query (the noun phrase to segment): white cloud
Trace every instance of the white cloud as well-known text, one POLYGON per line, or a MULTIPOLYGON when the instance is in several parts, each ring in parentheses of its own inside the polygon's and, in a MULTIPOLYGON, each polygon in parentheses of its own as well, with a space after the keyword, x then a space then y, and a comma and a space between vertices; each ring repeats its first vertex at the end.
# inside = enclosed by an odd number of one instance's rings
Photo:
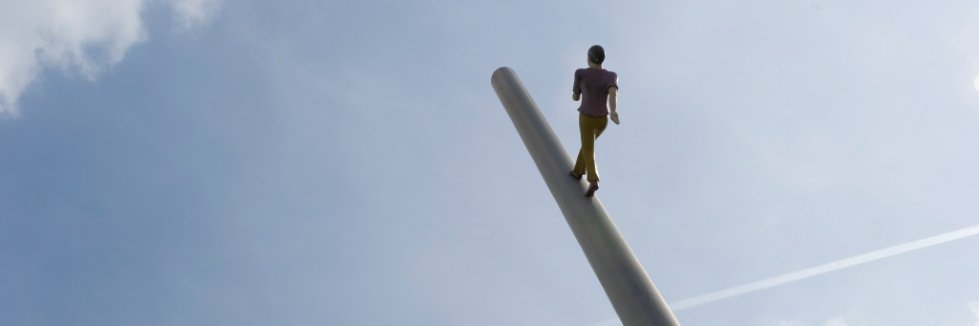
MULTIPOLYGON (((93 80, 107 68, 121 61, 132 46, 146 38, 141 15, 149 0, 34 0, 30 1, 0 0, 0 115, 17 115, 19 97, 31 84, 44 68, 51 67, 78 73, 93 80)), ((166 0, 174 9, 176 22, 183 28, 188 28, 207 21, 217 5, 217 0, 166 0)))
POLYGON ((845 318, 841 316, 837 316, 833 318, 832 318, 825 323, 825 326, 847 326, 848 324, 845 318))
POLYGON ((974 323, 974 326, 979 326, 979 301, 975 301, 977 302, 973 302, 969 303, 969 307, 976 319, 974 323))
POLYGON ((176 15, 175 19, 178 23, 178 27, 182 30, 186 30, 201 24, 207 23, 215 13, 220 0, 172 0, 172 5, 175 11, 176 15))

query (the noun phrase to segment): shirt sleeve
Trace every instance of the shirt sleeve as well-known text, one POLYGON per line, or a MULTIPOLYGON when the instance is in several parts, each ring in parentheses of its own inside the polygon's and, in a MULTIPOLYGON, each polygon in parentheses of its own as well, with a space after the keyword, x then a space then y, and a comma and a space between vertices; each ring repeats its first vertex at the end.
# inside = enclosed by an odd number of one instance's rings
POLYGON ((608 89, 609 88, 616 87, 614 88, 619 89, 618 82, 618 77, 616 73, 612 72, 610 76, 609 85, 608 89))
POLYGON ((582 80, 581 74, 581 70, 579 69, 577 70, 576 70, 574 75, 573 92, 574 94, 578 94, 582 93, 581 86, 581 78, 582 80))

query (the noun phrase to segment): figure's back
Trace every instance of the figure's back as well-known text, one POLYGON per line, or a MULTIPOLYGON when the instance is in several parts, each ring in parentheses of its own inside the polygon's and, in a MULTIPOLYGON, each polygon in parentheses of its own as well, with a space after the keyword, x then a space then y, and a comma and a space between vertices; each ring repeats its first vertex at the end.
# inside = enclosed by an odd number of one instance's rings
POLYGON ((617 74, 611 71, 599 68, 584 68, 576 70, 574 87, 573 91, 582 95, 581 104, 578 111, 585 114, 593 116, 604 116, 608 114, 608 109, 607 105, 609 88, 614 87, 618 88, 617 81, 617 74))

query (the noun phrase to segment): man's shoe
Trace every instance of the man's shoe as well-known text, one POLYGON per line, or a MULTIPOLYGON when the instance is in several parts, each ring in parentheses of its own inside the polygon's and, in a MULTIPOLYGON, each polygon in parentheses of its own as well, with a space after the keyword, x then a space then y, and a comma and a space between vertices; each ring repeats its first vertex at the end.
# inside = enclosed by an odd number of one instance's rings
POLYGON ((583 175, 584 174, 577 174, 573 172, 575 171, 569 171, 569 175, 573 178, 577 180, 581 180, 583 175))
POLYGON ((599 186, 597 182, 590 182, 590 184, 585 194, 586 197, 593 197, 594 193, 599 189, 599 186))

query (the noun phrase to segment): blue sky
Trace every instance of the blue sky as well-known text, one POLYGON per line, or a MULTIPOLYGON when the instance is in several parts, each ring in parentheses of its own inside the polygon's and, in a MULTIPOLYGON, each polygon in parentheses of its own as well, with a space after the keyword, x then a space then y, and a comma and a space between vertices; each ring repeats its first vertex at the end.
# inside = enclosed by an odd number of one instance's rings
MULTIPOLYGON (((979 136, 979 3, 890 1, 619 2, 599 5, 584 1, 422 1, 278 2, 194 0, 48 1, 0 3, 0 311, 2 325, 605 325, 615 314, 488 82, 494 68, 513 66, 570 152, 578 146, 575 103, 570 100, 571 77, 593 43, 607 47, 607 68, 619 73, 621 125, 611 127, 598 143, 598 160, 604 183, 598 195, 666 299, 673 302, 979 224, 979 153, 973 149, 979 136)), ((979 239, 971 237, 676 312, 685 325, 979 325, 979 239)))

